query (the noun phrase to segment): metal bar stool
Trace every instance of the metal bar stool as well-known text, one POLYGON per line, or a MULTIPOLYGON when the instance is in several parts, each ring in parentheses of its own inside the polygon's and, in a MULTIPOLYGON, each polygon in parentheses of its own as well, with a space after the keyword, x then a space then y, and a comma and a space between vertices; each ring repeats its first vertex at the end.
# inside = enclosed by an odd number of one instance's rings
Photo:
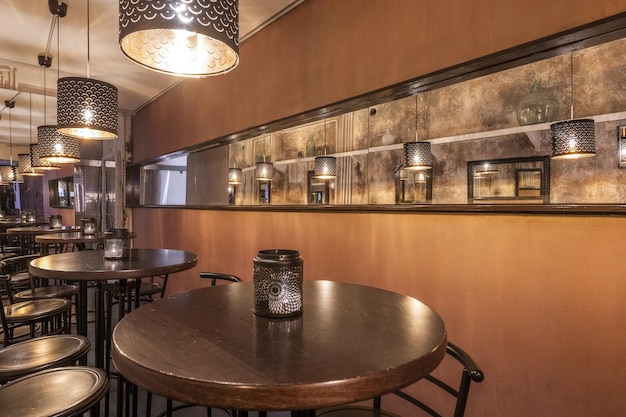
POLYGON ((77 335, 53 335, 32 339, 11 345, 0 350, 0 384, 16 379, 29 374, 56 367, 73 365, 81 358, 87 354, 90 349, 90 342, 86 337, 77 335))
POLYGON ((49 369, 24 376, 6 384, 0 387, 0 404, 2 404, 3 415, 9 415, 13 417, 30 417, 34 415, 45 417, 62 417, 79 416, 88 411, 92 417, 99 416, 99 403, 108 390, 109 382, 103 370, 89 367, 72 366, 49 369))

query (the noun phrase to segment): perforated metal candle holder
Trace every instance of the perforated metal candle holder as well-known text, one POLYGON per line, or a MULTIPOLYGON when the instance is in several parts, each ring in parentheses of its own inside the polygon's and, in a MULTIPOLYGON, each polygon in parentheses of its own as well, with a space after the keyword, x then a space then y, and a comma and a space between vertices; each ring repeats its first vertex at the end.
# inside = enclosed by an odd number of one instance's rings
POLYGON ((253 274, 254 286, 254 313, 261 316, 278 318, 294 316, 302 312, 303 261, 298 251, 282 249, 260 250, 254 260, 254 270, 253 274))

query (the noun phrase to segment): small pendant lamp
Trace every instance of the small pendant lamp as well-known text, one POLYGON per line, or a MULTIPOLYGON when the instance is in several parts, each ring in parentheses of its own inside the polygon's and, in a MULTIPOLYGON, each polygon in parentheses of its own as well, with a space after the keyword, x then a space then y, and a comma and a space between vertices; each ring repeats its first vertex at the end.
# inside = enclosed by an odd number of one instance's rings
POLYGON ((116 87, 108 83, 89 78, 90 49, 89 44, 89 0, 87 0, 87 78, 77 77, 66 77, 57 79, 57 128, 62 135, 88 139, 107 140, 118 138, 118 91, 116 87))
POLYGON ((228 184, 233 185, 238 185, 242 183, 242 169, 238 168, 229 168, 228 177, 228 184))
POLYGON ((18 172, 23 175, 28 176, 42 176, 44 175, 43 171, 37 169, 32 166, 32 147, 33 149, 32 140, 32 92, 29 95, 29 153, 25 154, 18 154, 18 172))
POLYGON ((336 178, 336 158, 331 156, 326 156, 327 147, 326 138, 327 140, 326 125, 326 119, 324 122, 324 156, 315 157, 315 161, 314 176, 319 179, 331 179, 336 178))
POLYGON ((239 15, 238 0, 191 0, 169 1, 141 0, 119 0, 119 43, 122 53, 132 61, 146 68, 166 74, 190 77, 202 77, 227 73, 236 67, 239 61, 239 15))
MULTIPOLYGON (((273 163, 265 161, 266 157, 265 150, 265 140, 263 143, 263 162, 257 162, 255 170, 255 179, 258 181, 266 181, 264 182, 272 181, 273 177, 274 170, 273 163)), ((271 140, 272 138, 270 133, 270 161, 271 159, 271 140)))
POLYGON ((427 170, 432 168, 433 161, 430 142, 422 141, 418 141, 418 96, 416 93, 416 101, 415 105, 416 113, 415 123, 416 127, 415 132, 416 142, 407 142, 403 144, 404 156, 404 164, 403 168, 409 170, 427 170))
POLYGON ((571 102, 570 111, 570 120, 555 123, 550 126, 552 151, 552 159, 577 159, 595 156, 596 152, 595 139, 595 121, 592 119, 578 119, 574 120, 574 105, 573 92, 574 88, 573 65, 573 52, 570 55, 570 72, 571 76, 570 85, 571 90, 570 97, 571 102))

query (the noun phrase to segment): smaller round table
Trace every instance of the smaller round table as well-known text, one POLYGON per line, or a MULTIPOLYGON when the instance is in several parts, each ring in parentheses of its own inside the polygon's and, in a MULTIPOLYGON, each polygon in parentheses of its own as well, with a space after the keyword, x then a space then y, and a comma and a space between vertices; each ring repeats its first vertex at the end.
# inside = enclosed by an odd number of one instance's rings
POLYGON ((48 255, 49 251, 50 245, 63 244, 74 244, 78 250, 84 250, 86 244, 98 244, 104 242, 104 236, 102 233, 92 234, 85 234, 79 231, 75 232, 57 233, 47 234, 43 234, 35 236, 35 242, 41 244, 42 250, 42 255, 48 255))

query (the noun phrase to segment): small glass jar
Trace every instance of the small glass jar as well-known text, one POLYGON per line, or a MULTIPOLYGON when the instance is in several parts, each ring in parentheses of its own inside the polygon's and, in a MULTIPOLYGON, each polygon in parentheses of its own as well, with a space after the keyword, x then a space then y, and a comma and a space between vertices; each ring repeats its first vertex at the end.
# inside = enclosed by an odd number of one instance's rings
POLYGON ((113 229, 104 233, 105 240, 104 243, 104 258, 112 260, 130 258, 131 240, 133 234, 126 229, 113 229))
MULTIPOLYGON (((62 216, 60 215, 50 215, 49 218, 49 227, 52 228, 58 228, 62 227, 62 216)), ((35 219, 31 220, 34 221, 34 220, 35 219)), ((31 221, 30 219, 29 222, 31 221)))
POLYGON ((81 230, 83 234, 88 235, 94 235, 96 232, 97 225, 96 220, 95 218, 82 218, 81 221, 81 230))

